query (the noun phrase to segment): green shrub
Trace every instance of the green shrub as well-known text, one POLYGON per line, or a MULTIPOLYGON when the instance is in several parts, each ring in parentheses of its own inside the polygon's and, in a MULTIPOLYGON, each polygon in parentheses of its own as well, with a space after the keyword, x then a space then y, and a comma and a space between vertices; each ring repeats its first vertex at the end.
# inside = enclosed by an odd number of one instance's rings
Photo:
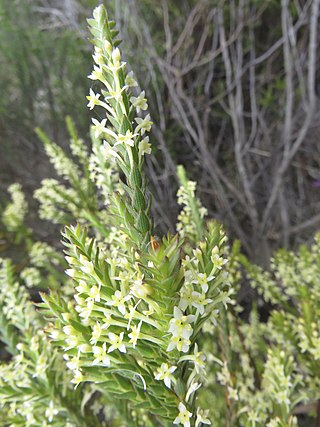
POLYGON ((221 224, 206 217, 206 212, 196 194, 196 184, 188 180, 183 168, 179 167, 177 173, 180 184, 177 201, 182 207, 174 236, 169 232, 159 238, 155 236, 149 188, 145 172, 145 156, 152 151, 148 135, 152 124, 144 91, 138 91, 133 74, 128 71, 119 49, 118 32, 103 6, 98 6, 89 21, 94 47, 94 68, 89 78, 97 82, 97 92, 90 90, 88 107, 98 113, 91 128, 91 143, 88 148, 79 137, 71 120, 67 118, 72 158, 41 131, 37 131, 60 180, 45 180, 35 194, 40 203, 40 217, 65 226, 62 234, 65 258, 48 245, 37 241, 23 222, 27 207, 19 186, 11 186, 12 201, 3 210, 2 219, 12 244, 20 243, 28 257, 22 266, 5 259, 1 261, 0 286, 0 333, 6 352, 0 365, 1 422, 3 426, 137 426, 202 425, 257 427, 290 427, 298 425, 298 413, 319 418, 319 374, 320 340, 319 331, 320 241, 318 235, 312 248, 302 247, 297 254, 281 250, 271 261, 271 271, 266 271, 250 262, 239 250, 239 244, 229 245, 221 224), (249 283, 257 292, 258 300, 251 308, 248 319, 237 299, 242 283, 249 283), (268 319, 261 319, 261 308, 268 303, 268 319), (41 293, 42 301, 35 306, 31 300, 37 298, 39 289, 45 289, 41 293))

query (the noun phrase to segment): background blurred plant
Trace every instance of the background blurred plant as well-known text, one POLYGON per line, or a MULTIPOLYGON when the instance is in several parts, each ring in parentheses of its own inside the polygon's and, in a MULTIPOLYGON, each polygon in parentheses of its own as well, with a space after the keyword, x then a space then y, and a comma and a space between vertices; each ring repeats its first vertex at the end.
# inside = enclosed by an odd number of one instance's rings
POLYGON ((156 6, 135 0, 118 5, 117 16, 125 43, 131 45, 131 66, 144 69, 144 85, 150 101, 152 116, 157 124, 153 134, 160 152, 148 166, 157 197, 161 202, 157 206, 161 219, 169 225, 173 218, 163 206, 174 206, 174 190, 170 184, 175 173, 175 163, 183 163, 192 177, 199 183, 201 200, 205 200, 210 215, 222 219, 234 236, 239 238, 248 254, 259 263, 267 265, 272 248, 293 243, 307 237, 319 224, 319 195, 313 184, 319 177, 319 152, 318 135, 319 105, 317 96, 319 69, 318 47, 319 37, 318 25, 319 1, 290 2, 286 1, 199 1, 177 2, 162 1, 156 6))

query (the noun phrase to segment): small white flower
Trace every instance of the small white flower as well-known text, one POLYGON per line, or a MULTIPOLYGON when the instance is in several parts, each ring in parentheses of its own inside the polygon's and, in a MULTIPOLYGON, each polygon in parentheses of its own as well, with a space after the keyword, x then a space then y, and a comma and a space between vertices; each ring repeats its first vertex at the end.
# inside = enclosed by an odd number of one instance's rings
POLYGON ((93 90, 91 88, 90 90, 90 95, 86 97, 89 101, 90 102, 86 105, 90 108, 91 111, 96 105, 99 105, 99 99, 101 95, 99 94, 95 94, 93 90))
POLYGON ((116 144, 114 145, 128 145, 132 147, 134 146, 134 139, 137 135, 135 132, 134 135, 131 131, 127 130, 125 135, 119 134, 117 137, 116 144))
POLYGON ((109 333, 108 335, 110 342, 112 345, 109 347, 108 352, 109 353, 113 351, 118 349, 120 352, 125 353, 126 353, 126 348, 124 342, 123 344, 123 340, 124 332, 121 332, 119 336, 113 333, 109 333))
POLYGON ((151 127, 153 123, 150 119, 150 114, 149 114, 144 118, 135 118, 135 120, 138 125, 135 130, 135 132, 139 132, 141 129, 141 135, 144 135, 145 131, 150 132, 151 128, 151 127))
POLYGON ((84 376, 80 370, 75 370, 74 372, 74 376, 72 380, 71 379, 71 383, 75 384, 75 388, 77 388, 77 387, 81 382, 85 381, 85 377, 84 376))
POLYGON ((66 365, 71 371, 75 371, 79 370, 80 366, 79 353, 78 356, 74 357, 71 358, 66 364, 66 365))
POLYGON ((198 351, 198 345, 199 344, 195 343, 194 350, 194 359, 193 359, 196 372, 199 374, 201 373, 205 373, 205 362, 206 358, 204 354, 204 353, 198 351))
POLYGON ((118 88, 115 90, 110 89, 109 92, 110 96, 106 96, 105 99, 107 100, 111 98, 113 98, 118 102, 120 102, 122 98, 122 94, 125 90, 128 87, 124 86, 122 88, 118 88))
POLYGON ((138 114, 141 110, 147 110, 148 107, 147 100, 145 97, 145 91, 142 91, 138 97, 131 96, 130 101, 136 109, 138 114))
POLYGON ((101 324, 97 321, 95 325, 94 324, 92 332, 92 336, 90 340, 90 341, 92 344, 96 344, 100 337, 101 336, 102 330, 101 324))
POLYGON ((124 317, 129 320, 127 326, 127 330, 131 329, 130 328, 131 323, 136 313, 136 308, 139 304, 142 301, 140 300, 135 304, 137 305, 133 306, 130 304, 128 307, 128 312, 125 313, 124 317))
POLYGON ((113 53, 112 52, 112 44, 107 40, 106 39, 103 43, 103 47, 105 51, 109 54, 113 53))
POLYGON ((49 422, 52 422, 55 415, 57 415, 59 412, 59 410, 55 408, 54 407, 54 402, 52 401, 50 401, 49 406, 46 410, 45 412, 45 416, 47 417, 49 422))
POLYGON ((181 402, 180 401, 178 408, 179 409, 179 413, 175 420, 174 419, 173 424, 181 424, 185 427, 190 427, 190 418, 192 417, 192 413, 188 411, 184 404, 181 402))
POLYGON ((150 286, 143 282, 143 280, 144 276, 142 274, 142 276, 136 279, 133 283, 131 287, 130 291, 136 298, 145 299, 150 295, 152 290, 150 287, 150 286))
POLYGON ((140 334, 140 330, 142 323, 142 321, 141 320, 137 326, 136 325, 132 326, 132 332, 127 336, 131 339, 130 340, 129 342, 133 344, 133 348, 137 347, 136 346, 136 344, 140 334))
POLYGON ((134 78, 134 75, 132 71, 130 71, 127 75, 125 80, 126 86, 130 87, 134 87, 138 86, 138 84, 134 78))
POLYGON ((227 388, 228 390, 229 399, 232 400, 238 401, 239 399, 238 395, 238 391, 234 388, 228 386, 227 388))
POLYGON ((182 337, 186 339, 189 339, 193 332, 193 331, 192 327, 190 323, 194 321, 195 317, 195 316, 191 315, 185 316, 182 312, 178 307, 174 307, 174 318, 170 320, 169 327, 169 332, 171 332, 173 336, 177 336, 182 337))
POLYGON ((208 276, 204 273, 198 273, 196 279, 192 281, 192 283, 197 284, 201 286, 203 292, 206 293, 208 290, 208 283, 214 279, 214 276, 212 276, 206 277, 208 276))
POLYGON ((195 382, 193 380, 186 394, 185 400, 186 400, 187 403, 188 401, 190 396, 197 390, 201 387, 201 383, 199 382, 195 382))
POLYGON ((129 294, 125 296, 124 296, 118 289, 112 297, 111 296, 112 301, 110 301, 107 303, 108 305, 117 307, 119 311, 122 315, 125 315, 126 311, 126 307, 125 302, 132 298, 132 295, 129 294))
POLYGON ((206 298, 205 294, 202 294, 198 292, 194 291, 192 294, 193 301, 192 304, 198 311, 200 315, 203 315, 205 310, 205 306, 213 301, 211 300, 213 299, 206 299, 206 298))
POLYGON ((103 82, 104 84, 105 82, 105 80, 103 76, 103 70, 101 66, 94 66, 94 70, 92 72, 88 77, 89 79, 94 80, 98 80, 103 82))
POLYGON ((93 309, 94 304, 94 300, 89 298, 90 299, 86 299, 86 306, 80 308, 79 312, 79 316, 85 320, 88 320, 90 316, 93 309))
POLYGON ((181 296, 181 298, 179 304, 179 308, 183 311, 185 311, 187 307, 191 307, 194 301, 193 298, 193 293, 194 289, 192 285, 193 284, 185 284, 181 290, 180 292, 181 296))
POLYGON ((93 360, 92 365, 96 365, 101 363, 106 366, 109 367, 110 365, 110 359, 107 355, 106 347, 106 343, 103 343, 102 347, 98 346, 94 346, 92 347, 92 351, 95 357, 94 362, 93 360))
POLYGON ((111 158, 120 158, 120 157, 118 153, 115 148, 111 146, 108 142, 104 140, 103 143, 102 151, 106 158, 107 159, 109 159, 114 160, 111 158))
POLYGON ((97 120, 93 118, 92 121, 94 124, 94 134, 95 138, 99 138, 101 134, 106 133, 108 130, 106 126, 107 120, 108 119, 104 119, 100 122, 97 120))
POLYGON ((171 381, 175 383, 177 381, 176 380, 172 374, 177 368, 177 366, 170 366, 166 363, 162 363, 161 367, 156 369, 155 375, 155 379, 158 380, 163 380, 166 386, 169 388, 171 387, 171 381))
POLYGON ((281 424, 280 425, 281 421, 277 416, 275 419, 270 420, 270 422, 268 423, 266 427, 279 427, 281 424))
POLYGON ((65 270, 65 272, 69 277, 74 278, 76 271, 77 270, 72 269, 69 269, 65 270))
POLYGON ((169 352, 177 348, 178 351, 186 353, 188 352, 191 341, 182 337, 178 336, 173 336, 170 340, 167 350, 169 352))
POLYGON ((195 427, 197 427, 201 424, 211 425, 211 421, 207 418, 208 416, 209 410, 204 411, 198 407, 197 410, 197 416, 195 424, 195 427))
POLYGON ((212 264, 213 262, 214 267, 220 270, 222 269, 223 265, 225 265, 228 261, 227 259, 223 259, 225 258, 219 256, 219 249, 216 245, 212 250, 211 258, 212 264))
POLYGON ((151 145, 149 142, 149 138, 147 135, 144 139, 139 142, 139 157, 140 161, 141 159, 144 155, 145 154, 150 154, 152 150, 151 149, 151 145))
POLYGON ((99 290, 98 286, 94 285, 95 286, 92 286, 89 292, 89 298, 92 299, 97 302, 100 302, 100 288, 99 290))

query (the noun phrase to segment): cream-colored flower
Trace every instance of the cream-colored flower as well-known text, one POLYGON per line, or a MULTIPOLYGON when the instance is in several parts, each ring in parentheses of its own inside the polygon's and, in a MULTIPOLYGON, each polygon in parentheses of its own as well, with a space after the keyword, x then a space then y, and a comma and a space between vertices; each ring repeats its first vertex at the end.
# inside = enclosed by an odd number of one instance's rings
POLYGON ((190 427, 190 418, 192 417, 192 413, 188 411, 185 405, 181 402, 180 402, 178 407, 179 411, 179 413, 178 415, 173 422, 173 424, 181 424, 185 427, 190 427))
POLYGON ((166 363, 162 363, 161 367, 156 369, 155 375, 155 379, 158 380, 163 380, 166 386, 169 388, 171 387, 171 381, 175 383, 177 381, 176 380, 172 374, 177 368, 177 366, 170 366, 166 363))
POLYGON ((119 336, 115 334, 110 332, 108 335, 111 345, 108 350, 108 353, 118 349, 120 352, 125 353, 126 353, 126 347, 124 343, 123 342, 124 333, 122 331, 119 336))
POLYGON ((148 107, 147 100, 145 97, 145 91, 142 91, 138 97, 131 96, 130 101, 136 109, 137 113, 138 113, 142 110, 147 110, 148 107))

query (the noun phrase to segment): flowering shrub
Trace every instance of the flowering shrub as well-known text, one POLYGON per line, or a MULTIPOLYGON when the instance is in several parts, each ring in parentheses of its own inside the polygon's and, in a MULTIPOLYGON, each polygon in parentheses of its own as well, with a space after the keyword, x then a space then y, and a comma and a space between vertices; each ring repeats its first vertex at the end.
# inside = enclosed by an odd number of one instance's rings
POLYGON ((221 225, 214 221, 205 219, 206 211, 196 197, 196 184, 188 180, 182 166, 177 171, 179 181, 178 202, 182 207, 176 226, 178 234, 156 238, 150 212, 151 200, 143 167, 145 156, 151 152, 149 136, 152 124, 144 91, 137 91, 137 84, 122 57, 114 21, 109 21, 104 6, 98 6, 88 22, 93 36, 95 66, 89 77, 94 82, 88 97, 88 107, 96 112, 91 131, 92 144, 90 151, 78 137, 71 120, 67 118, 72 159, 39 129, 38 134, 61 181, 45 180, 34 196, 40 201, 40 216, 55 223, 68 224, 62 232, 65 258, 47 244, 32 241, 31 231, 22 227, 27 206, 19 187, 11 187, 12 201, 1 216, 10 233, 26 240, 29 253, 28 265, 16 268, 10 260, 3 260, 0 279, 1 337, 8 354, 0 368, 1 421, 3 426, 97 426, 113 425, 154 426, 181 425, 187 427, 205 424, 252 427, 296 426, 299 411, 312 413, 319 395, 319 275, 319 238, 311 249, 302 248, 299 254, 280 252, 272 261, 272 272, 266 272, 251 264, 240 252, 237 243, 230 249, 221 225), (249 281, 259 294, 258 304, 272 303, 270 318, 265 322, 260 321, 258 305, 253 305, 249 320, 245 320, 236 297, 241 281, 249 281), (46 279, 51 291, 41 293, 42 301, 36 308, 31 302, 31 293, 45 288, 46 279))

